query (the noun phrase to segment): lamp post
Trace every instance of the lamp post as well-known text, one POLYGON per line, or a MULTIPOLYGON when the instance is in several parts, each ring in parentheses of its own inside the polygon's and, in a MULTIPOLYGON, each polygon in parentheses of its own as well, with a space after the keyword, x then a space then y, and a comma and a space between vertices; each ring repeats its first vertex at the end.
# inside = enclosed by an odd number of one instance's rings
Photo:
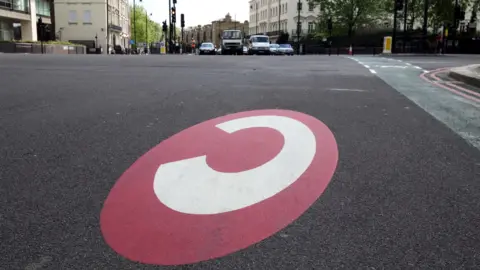
POLYGON ((298 0, 297 7, 298 14, 297 21, 297 55, 300 55, 300 38, 301 26, 300 15, 302 8, 302 4, 301 0, 298 0))
POLYGON ((110 27, 109 20, 109 0, 106 0, 106 15, 107 27, 106 25, 107 29, 106 31, 107 35, 107 43, 106 54, 109 54, 109 31, 110 27))
POLYGON ((279 0, 278 3, 278 23, 277 25, 278 37, 280 37, 280 32, 281 28, 280 30, 281 12, 281 0, 279 0))

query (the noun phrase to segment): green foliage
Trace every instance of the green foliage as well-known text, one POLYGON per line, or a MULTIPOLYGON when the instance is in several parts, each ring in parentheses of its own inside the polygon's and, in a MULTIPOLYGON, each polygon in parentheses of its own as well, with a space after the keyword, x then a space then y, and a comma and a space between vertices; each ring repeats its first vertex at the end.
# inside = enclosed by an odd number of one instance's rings
MULTIPOLYGON (((326 22, 329 17, 332 18, 333 26, 332 36, 345 35, 352 36, 357 28, 375 28, 382 24, 389 23, 390 27, 393 23, 392 19, 394 4, 394 0, 312 0, 316 5, 321 5, 323 12, 320 14, 317 29, 316 37, 328 37, 328 32, 326 22)), ((453 21, 455 0, 428 0, 428 26, 436 30, 440 29, 444 22, 451 24, 453 21)), ((407 16, 407 27, 412 30, 416 27, 423 25, 425 0, 408 0, 407 7, 408 7, 407 16)), ((477 14, 480 7, 480 0, 458 0, 460 7, 464 10, 468 7, 473 7, 472 18, 464 18, 470 21, 476 21, 477 14)), ((398 11, 398 18, 399 22, 403 23, 403 11, 398 11)))
POLYGON ((130 7, 131 12, 130 15, 130 19, 131 27, 130 25, 131 33, 131 39, 135 39, 135 32, 136 34, 136 42, 146 42, 150 43, 153 42, 157 42, 162 39, 163 35, 161 24, 157 23, 153 21, 149 18, 147 20, 147 13, 144 7, 136 5, 135 8, 135 14, 133 6, 130 7), (135 18, 135 25, 134 22, 134 16, 135 18), (146 32, 148 28, 148 33, 146 32))
POLYGON ((319 28, 326 34, 326 21, 329 17, 332 18, 333 30, 335 33, 342 32, 351 37, 358 26, 372 23, 380 16, 386 14, 385 5, 385 0, 310 0, 322 7, 323 13, 320 19, 324 25, 319 28))

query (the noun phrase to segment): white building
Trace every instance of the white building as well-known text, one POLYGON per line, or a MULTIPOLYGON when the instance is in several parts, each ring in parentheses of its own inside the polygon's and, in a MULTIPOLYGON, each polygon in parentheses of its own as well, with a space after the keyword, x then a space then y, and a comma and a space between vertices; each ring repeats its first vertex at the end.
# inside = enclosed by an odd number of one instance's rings
MULTIPOLYGON (((290 38, 296 36, 298 15, 297 6, 298 0, 251 0, 249 3, 249 34, 266 34, 272 37, 276 37, 279 31, 289 32, 290 38)), ((315 28, 315 22, 320 14, 320 7, 312 4, 305 0, 301 0, 302 4, 302 11, 300 12, 301 34, 304 35, 309 32, 313 32, 315 28)))
POLYGON ((20 40, 31 41, 38 41, 37 28, 37 21, 41 16, 43 23, 51 24, 50 15, 50 3, 46 0, 0 0, 0 41, 20 40))
POLYGON ((55 20, 57 39, 64 41, 71 41, 84 44, 90 47, 94 47, 96 42, 97 47, 103 47, 103 53, 107 52, 107 45, 112 46, 119 45, 127 49, 130 45, 130 28, 129 7, 128 0, 65 0, 61 1, 55 1, 55 20), (109 29, 107 38, 107 3, 108 5, 108 21, 109 29))

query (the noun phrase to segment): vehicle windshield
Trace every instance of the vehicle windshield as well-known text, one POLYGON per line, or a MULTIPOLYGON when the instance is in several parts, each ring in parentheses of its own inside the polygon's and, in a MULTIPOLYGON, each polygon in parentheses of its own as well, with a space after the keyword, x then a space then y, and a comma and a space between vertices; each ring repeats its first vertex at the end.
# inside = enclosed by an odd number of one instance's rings
POLYGON ((241 32, 239 31, 224 31, 223 34, 222 38, 225 39, 241 39, 241 32))
POLYGON ((273 48, 277 48, 280 46, 277 44, 271 44, 270 47, 273 48))
POLYGON ((289 44, 280 44, 279 47, 282 48, 291 48, 291 45, 289 44))
POLYGON ((268 37, 253 37, 251 41, 253 42, 251 43, 255 42, 266 43, 270 42, 269 41, 268 37))
POLYGON ((202 43, 201 46, 203 48, 213 48, 214 47, 212 43, 202 43))

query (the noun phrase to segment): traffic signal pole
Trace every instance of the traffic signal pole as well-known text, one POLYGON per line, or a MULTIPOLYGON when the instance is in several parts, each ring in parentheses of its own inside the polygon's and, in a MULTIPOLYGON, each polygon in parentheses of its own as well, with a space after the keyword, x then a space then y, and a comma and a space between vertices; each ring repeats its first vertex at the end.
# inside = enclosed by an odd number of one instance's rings
POLYGON ((183 12, 181 15, 181 46, 182 50, 181 53, 185 52, 184 51, 184 35, 185 19, 183 12))
POLYGON ((171 0, 168 0, 169 4, 169 14, 168 18, 169 18, 168 30, 168 34, 166 40, 166 45, 168 45, 168 51, 170 54, 171 50, 171 29, 172 21, 171 23, 172 17, 172 15, 171 10, 172 12, 171 4, 171 0))
POLYGON ((396 43, 397 25, 397 15, 398 11, 403 9, 403 0, 395 0, 394 13, 394 20, 392 38, 392 44, 391 51, 392 53, 396 53, 396 43))

